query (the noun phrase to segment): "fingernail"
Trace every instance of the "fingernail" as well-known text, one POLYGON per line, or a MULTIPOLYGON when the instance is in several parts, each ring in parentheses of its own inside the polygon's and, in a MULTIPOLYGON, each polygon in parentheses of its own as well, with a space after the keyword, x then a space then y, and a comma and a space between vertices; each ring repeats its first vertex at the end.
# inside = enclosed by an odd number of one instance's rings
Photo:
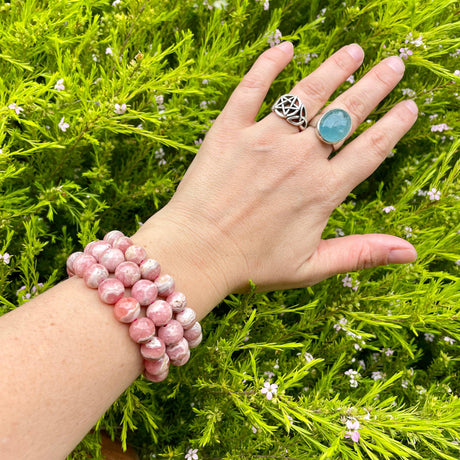
POLYGON ((412 100, 406 100, 405 103, 406 106, 412 113, 417 114, 418 114, 418 108, 416 103, 412 100))
POLYGON ((386 61, 387 65, 391 67, 394 71, 401 74, 404 73, 405 67, 403 62, 402 59, 396 56, 392 56, 386 59, 386 61))
POLYGON ((285 41, 276 46, 278 47, 277 48, 281 49, 282 51, 287 53, 291 53, 293 49, 293 45, 292 43, 288 41, 285 41))
POLYGON ((412 246, 407 248, 401 248, 393 249, 389 252, 388 257, 388 264, 396 264, 407 263, 415 261, 417 257, 417 252, 412 246))
POLYGON ((362 62, 364 58, 364 52, 362 48, 357 44, 351 44, 346 47, 346 49, 347 53, 357 62, 362 62))

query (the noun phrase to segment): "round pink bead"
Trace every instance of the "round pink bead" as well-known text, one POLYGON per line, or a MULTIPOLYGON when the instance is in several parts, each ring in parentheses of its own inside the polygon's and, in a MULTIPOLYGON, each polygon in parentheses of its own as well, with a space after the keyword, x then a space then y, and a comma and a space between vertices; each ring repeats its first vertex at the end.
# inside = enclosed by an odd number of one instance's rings
POLYGON ((167 297, 174 292, 175 284, 174 280, 170 275, 166 274, 159 276, 155 281, 156 286, 157 284, 158 291, 158 295, 162 297, 167 297))
POLYGON ((157 383, 162 381, 166 379, 168 375, 169 371, 169 367, 168 366, 168 370, 161 374, 150 374, 149 372, 145 371, 144 372, 144 376, 150 381, 157 383))
POLYGON ((98 288, 99 284, 103 281, 108 278, 109 274, 107 269, 103 265, 96 263, 86 268, 84 272, 83 277, 85 284, 89 287, 94 289, 98 288))
POLYGON ((141 272, 139 266, 133 262, 128 262, 126 261, 121 263, 116 267, 115 272, 115 277, 123 283, 125 287, 129 287, 133 286, 136 282, 140 280, 141 276, 141 272))
POLYGON ((137 343, 145 343, 152 339, 155 335, 156 330, 155 325, 152 320, 146 317, 142 317, 137 319, 130 324, 129 329, 129 334, 132 340, 137 343))
POLYGON ((86 254, 82 254, 80 255, 74 259, 73 264, 73 269, 72 271, 78 276, 82 278, 85 270, 90 266, 98 262, 96 260, 92 255, 86 254))
POLYGON ((112 245, 118 238, 126 236, 120 231, 118 230, 113 230, 109 232, 103 237, 103 240, 112 245))
POLYGON ((141 310, 139 303, 135 298, 131 297, 123 297, 117 301, 114 306, 114 314, 117 320, 123 323, 130 323, 136 319, 139 315, 141 310))
POLYGON ((102 263, 101 261, 101 257, 105 251, 106 252, 109 249, 111 249, 111 245, 108 243, 104 241, 96 241, 92 246, 90 250, 90 254, 94 256, 98 261, 98 262, 102 263))
POLYGON ((175 319, 182 325, 184 329, 188 329, 191 328, 196 321, 196 314, 194 310, 188 307, 186 307, 183 311, 176 314, 175 319))
POLYGON ((74 270, 73 264, 76 258, 83 254, 84 253, 80 251, 72 253, 72 254, 67 258, 66 265, 67 270, 74 274, 75 273, 74 270))
POLYGON ((176 361, 184 358, 189 350, 189 346, 188 341, 184 338, 182 338, 178 343, 171 345, 167 346, 166 349, 166 354, 171 360, 172 361, 176 361))
POLYGON ((185 295, 183 293, 176 291, 173 292, 173 293, 168 296, 167 295, 166 301, 170 304, 172 309, 174 313, 177 313, 183 311, 187 304, 185 295))
POLYGON ((91 250, 95 243, 96 243, 100 240, 94 240, 96 241, 92 241, 85 246, 84 249, 84 253, 92 255, 91 252, 91 250))
POLYGON ((183 337, 183 328, 181 324, 177 321, 172 318, 168 323, 158 329, 157 333, 159 338, 163 340, 166 345, 170 345, 178 343, 183 337))
POLYGON ((161 267, 160 265, 156 260, 152 259, 146 259, 141 263, 140 268, 142 278, 147 279, 153 281, 158 277, 161 271, 161 267))
POLYGON ((111 248, 103 252, 99 259, 100 263, 106 267, 109 272, 113 273, 116 269, 119 264, 125 261, 125 259, 122 251, 118 249, 111 248))
POLYGON ((165 353, 162 357, 157 360, 144 360, 144 362, 145 370, 149 373, 153 375, 161 374, 168 370, 170 361, 169 356, 165 353))
POLYGON ((202 338, 202 334, 200 334, 197 338, 188 341, 189 347, 191 349, 196 347, 201 343, 203 336, 202 338))
POLYGON ((122 282, 115 278, 109 278, 99 283, 98 289, 99 295, 102 301, 108 304, 114 304, 124 295, 125 289, 122 282))
POLYGON ((127 248, 128 248, 133 245, 133 243, 131 239, 125 236, 122 236, 114 241, 113 243, 113 247, 119 249, 124 253, 126 252, 127 248))
POLYGON ((147 307, 146 316, 152 320, 156 326, 163 326, 167 324, 172 318, 172 310, 170 304, 163 300, 157 300, 147 307))
POLYGON ((165 344, 163 340, 157 337, 153 337, 151 340, 141 345, 140 350, 143 357, 148 360, 157 359, 161 358, 165 353, 165 348, 166 350, 165 344))
POLYGON ((184 365, 189 361, 190 357, 190 350, 188 350, 186 354, 182 359, 176 360, 171 360, 170 364, 174 365, 175 366, 182 366, 184 365))
POLYGON ((132 245, 127 248, 125 252, 125 256, 126 260, 134 262, 140 265, 147 257, 146 251, 143 247, 136 245, 132 245))
POLYGON ((195 322, 189 329, 185 330, 184 331, 184 337, 189 341, 195 340, 198 337, 202 334, 202 328, 199 322, 195 322))
POLYGON ((156 300, 158 291, 156 285, 152 281, 146 280, 141 279, 135 283, 132 287, 131 291, 131 295, 137 299, 142 306, 146 306, 151 304, 156 300))

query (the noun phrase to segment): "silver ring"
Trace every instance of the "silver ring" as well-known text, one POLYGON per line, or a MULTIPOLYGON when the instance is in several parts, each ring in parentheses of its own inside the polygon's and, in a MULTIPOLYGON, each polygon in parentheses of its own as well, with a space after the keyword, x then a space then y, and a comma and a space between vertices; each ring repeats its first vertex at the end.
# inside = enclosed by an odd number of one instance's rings
POLYGON ((350 133, 352 126, 352 122, 351 117, 347 111, 339 108, 335 108, 327 111, 320 115, 318 120, 314 119, 310 122, 310 126, 314 127, 319 138, 323 142, 332 146, 334 151, 336 150, 334 144, 338 143, 345 139, 350 133))
POLYGON ((284 119, 290 124, 297 127, 302 131, 306 129, 307 125, 307 121, 306 117, 307 115, 305 107, 297 96, 289 94, 285 94, 278 98, 278 99, 272 107, 271 109, 275 114, 284 119))

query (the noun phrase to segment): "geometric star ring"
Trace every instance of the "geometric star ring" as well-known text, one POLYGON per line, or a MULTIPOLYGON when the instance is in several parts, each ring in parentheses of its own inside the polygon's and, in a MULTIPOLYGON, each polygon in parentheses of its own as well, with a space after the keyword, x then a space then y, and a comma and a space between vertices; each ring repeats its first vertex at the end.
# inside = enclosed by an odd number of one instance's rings
POLYGON ((280 117, 284 119, 292 125, 298 127, 302 131, 307 128, 307 121, 306 117, 307 115, 305 107, 297 96, 289 94, 285 94, 280 97, 279 98, 272 107, 272 111, 280 117))

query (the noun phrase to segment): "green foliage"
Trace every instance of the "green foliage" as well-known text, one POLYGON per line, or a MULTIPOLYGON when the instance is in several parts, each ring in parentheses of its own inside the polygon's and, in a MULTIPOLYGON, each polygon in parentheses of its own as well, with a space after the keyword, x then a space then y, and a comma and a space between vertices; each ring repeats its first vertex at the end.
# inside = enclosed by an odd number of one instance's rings
MULTIPOLYGON (((421 114, 415 126, 395 148, 391 157, 334 212, 323 237, 370 232, 392 233, 412 241, 420 254, 415 264, 371 269, 326 280, 311 288, 229 298, 204 320, 205 339, 185 368, 175 368, 166 383, 151 384, 139 378, 116 402, 70 458, 100 457, 99 436, 100 429, 136 447, 144 458, 182 458, 190 448, 198 449, 199 458, 246 459, 254 458, 331 459, 458 459, 460 447, 460 368, 459 187, 458 180, 460 51, 458 5, 452 0, 403 0, 340 1, 272 0, 267 11, 262 1, 122 0, 114 5, 105 0, 13 0, 0 6, 0 312, 5 313, 65 277, 65 256, 114 227, 131 234, 143 220, 167 203, 205 133, 237 83, 277 29, 296 44, 296 57, 274 84, 259 115, 266 115, 272 102, 338 48, 353 41, 361 44, 367 54, 363 66, 354 76, 356 81, 380 59, 390 55, 406 55, 406 77, 356 132, 365 130, 399 100, 409 97, 417 101, 421 114), (347 421, 360 423, 358 443, 347 437, 347 421), (270 401, 261 391, 266 381, 279 386, 270 401)), ((347 81, 336 94, 352 86, 347 81)))

